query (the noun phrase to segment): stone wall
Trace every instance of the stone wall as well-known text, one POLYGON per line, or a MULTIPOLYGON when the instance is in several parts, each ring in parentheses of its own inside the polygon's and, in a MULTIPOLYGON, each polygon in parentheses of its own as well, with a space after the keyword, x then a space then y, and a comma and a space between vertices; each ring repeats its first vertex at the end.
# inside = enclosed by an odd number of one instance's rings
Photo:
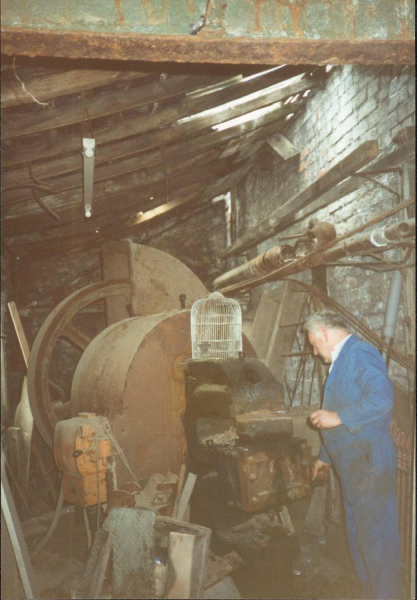
MULTIPOLYGON (((299 155, 284 162, 266 143, 262 148, 257 165, 239 186, 237 193, 240 209, 239 235, 268 215, 278 206, 283 204, 299 191, 310 184, 366 140, 374 139, 378 141, 382 156, 397 147, 394 138, 405 126, 415 125, 415 85, 414 70, 410 67, 366 67, 349 65, 332 69, 323 88, 312 94, 302 113, 289 122, 284 134, 300 151, 299 155)), ((378 273, 354 267, 334 267, 328 269, 328 294, 344 306, 350 309, 377 333, 381 333, 391 273, 378 273)), ((341 235, 368 221, 397 203, 396 196, 369 181, 354 193, 317 212, 314 217, 321 221, 330 221, 335 225, 337 234, 341 235)), ((396 333, 395 346, 404 351, 404 314, 400 311, 396 333)), ((392 377, 406 387, 406 372, 392 360, 390 369, 392 377)), ((377 177, 380 182, 397 190, 399 183, 397 173, 377 177)), ((287 235, 305 232, 308 226, 309 217, 280 234, 287 235)), ((278 243, 279 235, 264 242, 257 247, 257 255, 278 243)), ((298 359, 290 359, 287 370, 287 376, 290 382, 294 381, 298 359)), ((311 283, 311 271, 294 276, 311 283)), ((258 290, 253 293, 253 310, 259 295, 258 290)), ((396 215, 385 222, 394 222, 400 218, 396 215)), ((270 286, 281 288, 284 284, 278 283, 270 286)))

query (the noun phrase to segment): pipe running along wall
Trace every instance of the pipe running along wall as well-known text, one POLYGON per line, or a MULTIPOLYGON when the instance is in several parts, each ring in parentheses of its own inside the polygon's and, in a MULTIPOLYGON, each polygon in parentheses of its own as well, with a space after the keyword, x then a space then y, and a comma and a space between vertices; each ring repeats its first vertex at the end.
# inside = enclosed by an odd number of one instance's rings
MULTIPOLYGON (((360 233, 355 234, 350 238, 326 249, 315 251, 303 257, 298 258, 275 271, 273 267, 268 269, 272 277, 252 278, 246 282, 232 285, 237 275, 234 269, 216 279, 214 283, 215 289, 223 293, 232 293, 251 287, 269 280, 277 280, 311 268, 328 263, 351 254, 366 250, 381 251, 387 246, 412 236, 415 229, 415 219, 413 218, 395 224, 377 228, 370 232, 360 233)), ((262 257, 256 257, 251 263, 262 257)), ((273 252, 274 248, 267 252, 273 252)), ((240 275, 240 281, 244 278, 240 275)))

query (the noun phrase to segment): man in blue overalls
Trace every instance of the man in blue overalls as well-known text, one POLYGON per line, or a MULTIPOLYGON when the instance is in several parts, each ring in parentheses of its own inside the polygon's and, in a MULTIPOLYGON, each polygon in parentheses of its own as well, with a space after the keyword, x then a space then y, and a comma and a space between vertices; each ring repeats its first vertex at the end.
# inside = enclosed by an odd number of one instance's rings
POLYGON ((311 423, 321 431, 323 444, 317 460, 313 467, 313 479, 322 477, 333 465, 340 478, 345 510, 348 542, 354 564, 363 586, 363 599, 398 599, 402 597, 401 584, 401 558, 396 495, 396 449, 390 433, 390 413, 393 403, 393 386, 380 353, 371 345, 350 334, 340 316, 330 311, 324 310, 309 316, 304 326, 315 355, 320 355, 330 368, 325 387, 322 409, 314 412, 310 417, 311 423))

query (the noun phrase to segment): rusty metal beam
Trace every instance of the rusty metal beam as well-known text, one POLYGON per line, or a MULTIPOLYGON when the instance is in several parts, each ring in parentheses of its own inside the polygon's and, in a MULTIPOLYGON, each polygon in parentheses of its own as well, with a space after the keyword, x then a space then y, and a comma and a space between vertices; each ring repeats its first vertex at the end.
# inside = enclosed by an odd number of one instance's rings
POLYGON ((203 37, 192 35, 149 35, 128 33, 92 31, 69 31, 54 29, 37 29, 4 25, 1 32, 2 38, 2 53, 9 55, 42 56, 73 58, 119 60, 133 60, 155 62, 172 62, 275 65, 284 64, 329 64, 333 65, 348 64, 415 64, 414 39, 319 39, 239 37, 203 37))

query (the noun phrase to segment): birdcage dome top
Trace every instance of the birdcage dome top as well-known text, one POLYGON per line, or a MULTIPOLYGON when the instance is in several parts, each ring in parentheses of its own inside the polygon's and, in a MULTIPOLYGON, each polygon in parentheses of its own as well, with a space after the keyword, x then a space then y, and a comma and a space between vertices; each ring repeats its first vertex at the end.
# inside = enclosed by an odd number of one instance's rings
POLYGON ((216 359, 237 358, 239 353, 242 349, 242 317, 240 305, 236 300, 224 297, 220 292, 213 292, 206 298, 198 300, 192 305, 191 315, 192 356, 196 359, 216 359))

